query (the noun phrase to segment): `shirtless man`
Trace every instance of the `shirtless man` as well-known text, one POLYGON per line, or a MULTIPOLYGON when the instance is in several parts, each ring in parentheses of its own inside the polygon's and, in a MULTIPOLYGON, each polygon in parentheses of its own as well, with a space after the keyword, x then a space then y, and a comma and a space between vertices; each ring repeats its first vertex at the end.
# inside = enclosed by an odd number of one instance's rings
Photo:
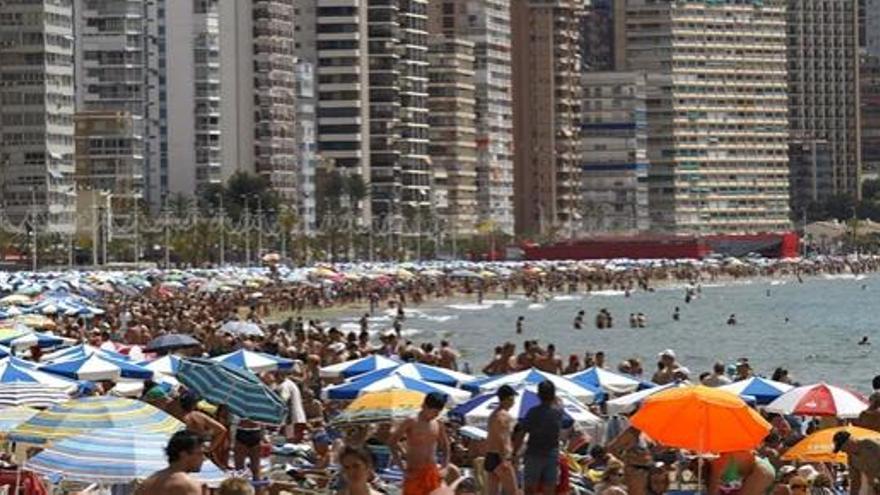
POLYGON ((490 415, 488 421, 488 436, 486 442, 486 454, 484 462, 484 469, 489 475, 487 482, 487 495, 498 495, 500 487, 502 495, 519 495, 516 469, 513 463, 513 455, 512 434, 515 423, 508 411, 513 406, 516 395, 515 389, 508 385, 503 385, 498 389, 497 394, 499 405, 490 415))
POLYGON ((190 431, 185 430, 175 433, 169 441, 166 449, 169 465, 168 467, 155 473, 145 480, 135 491, 135 495, 202 495, 202 485, 187 474, 200 472, 204 459, 202 438, 190 431))
POLYGON ((391 450, 392 463, 400 466, 404 473, 403 495, 423 495, 428 494, 442 485, 441 471, 446 471, 451 454, 449 441, 445 429, 437 419, 444 407, 447 399, 445 395, 435 392, 425 397, 421 410, 416 417, 405 420, 392 434, 388 444, 391 450), (401 459, 401 450, 400 441, 406 437, 405 464, 401 459), (438 443, 442 451, 442 461, 439 469, 436 460, 436 454, 438 443))
POLYGON ((457 360, 458 354, 450 345, 448 341, 444 340, 440 342, 440 348, 438 356, 439 360, 439 366, 445 368, 450 369, 454 371, 458 371, 458 367, 457 360))
POLYGON ((542 371, 549 373, 560 374, 562 373, 563 367, 562 360, 556 354, 555 344, 549 344, 544 355, 540 356, 536 361, 535 366, 542 371))

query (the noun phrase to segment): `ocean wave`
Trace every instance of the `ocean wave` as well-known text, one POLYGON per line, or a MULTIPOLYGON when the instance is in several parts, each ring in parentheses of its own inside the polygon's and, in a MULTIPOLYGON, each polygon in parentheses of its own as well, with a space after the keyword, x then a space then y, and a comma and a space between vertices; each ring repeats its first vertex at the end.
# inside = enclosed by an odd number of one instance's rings
POLYGON ((452 305, 446 305, 447 308, 458 310, 467 311, 472 311, 490 309, 492 306, 492 304, 454 304, 452 305))
POLYGON ((615 290, 600 290, 598 291, 594 291, 590 292, 590 295, 595 296, 621 296, 625 295, 625 291, 615 290))
POLYGON ((431 321, 440 322, 444 322, 460 318, 459 315, 439 315, 435 316, 425 315, 421 318, 431 321))
POLYGON ((537 303, 532 303, 534 304, 530 304, 527 308, 529 310, 538 310, 546 308, 546 305, 537 303))
POLYGON ((569 301, 582 300, 583 298, 582 296, 572 295, 560 295, 558 296, 554 296, 551 300, 558 301, 569 301))
POLYGON ((513 299, 490 299, 488 300, 484 300, 482 304, 495 305, 502 305, 509 308, 514 306, 518 301, 513 299))

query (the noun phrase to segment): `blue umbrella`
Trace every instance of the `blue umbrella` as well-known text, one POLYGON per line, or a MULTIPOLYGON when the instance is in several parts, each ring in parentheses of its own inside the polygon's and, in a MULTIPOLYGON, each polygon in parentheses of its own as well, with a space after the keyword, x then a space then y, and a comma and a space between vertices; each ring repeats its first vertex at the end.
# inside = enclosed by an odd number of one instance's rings
POLYGON ((70 359, 57 362, 40 367, 39 370, 78 380, 88 380, 92 381, 109 380, 115 381, 121 378, 126 378, 143 380, 153 378, 153 371, 132 363, 114 359, 97 353, 92 353, 70 359))
POLYGON ((63 338, 39 332, 30 332, 13 336, 0 340, 0 345, 8 346, 14 348, 31 347, 35 345, 41 348, 55 347, 64 344, 65 340, 63 338))
POLYGON ((165 334, 153 339, 146 347, 143 351, 150 352, 165 352, 177 349, 191 348, 201 345, 199 341, 190 335, 180 334, 165 334))
POLYGON ((595 388, 599 388, 606 392, 614 394, 624 394, 636 391, 640 388, 641 382, 633 377, 622 374, 615 373, 601 368, 592 367, 580 372, 565 376, 577 383, 595 388))
POLYGON ((747 400, 751 397, 757 405, 767 405, 780 396, 793 388, 791 385, 758 377, 753 377, 747 379, 738 381, 731 384, 719 387, 719 389, 731 392, 747 400))
MULTIPOLYGON (((120 429, 121 430, 92 430, 87 433, 73 436, 57 441, 26 462, 25 469, 47 476, 56 476, 64 480, 108 484, 126 484, 146 478, 155 472, 167 467, 168 463, 164 449, 172 435, 165 433, 145 433, 140 431, 120 429)), ((207 460, 202 465, 201 471, 192 474, 199 480, 210 485, 216 485, 228 476, 215 465, 207 460)))
POLYGON ((283 357, 241 349, 212 359, 215 361, 220 362, 236 367, 259 373, 279 369, 289 369, 293 367, 294 361, 283 357))
POLYGON ((532 368, 510 374, 477 379, 467 384, 464 388, 477 391, 495 391, 503 385, 518 386, 525 384, 537 384, 545 380, 553 382, 559 392, 568 394, 586 403, 590 403, 600 400, 604 393, 596 387, 587 384, 577 383, 567 378, 532 368))
MULTIPOLYGON (((451 409, 448 414, 451 418, 457 419, 464 423, 471 423, 485 425, 492 412, 498 407, 499 401, 495 393, 488 393, 476 397, 451 409)), ((583 426, 595 426, 601 423, 601 419, 590 412, 588 408, 569 396, 560 393, 559 400, 564 413, 564 425, 569 426, 574 423, 583 426)), ((531 385, 519 390, 510 411, 511 416, 517 420, 523 420, 530 409, 540 404, 540 399, 537 394, 537 386, 531 385)))
POLYGON ((272 424, 281 424, 287 413, 287 407, 283 400, 263 383, 251 372, 212 360, 197 358, 191 358, 182 360, 176 378, 185 386, 209 402, 226 405, 232 413, 241 417, 272 424))
POLYGON ((400 362, 380 355, 371 355, 366 357, 327 366, 320 369, 320 376, 325 377, 333 378, 338 377, 349 378, 387 368, 394 368, 400 365, 400 362))
POLYGON ((398 375, 416 379, 427 382, 436 383, 453 387, 473 382, 474 378, 473 376, 447 369, 418 363, 406 363, 394 367, 384 368, 353 378, 353 380, 372 379, 378 377, 384 377, 390 375, 398 375))
POLYGON ((366 393, 393 390, 410 390, 425 393, 439 392, 447 396, 452 402, 457 403, 463 402, 470 397, 470 392, 436 383, 432 383, 399 375, 390 374, 383 376, 374 376, 363 379, 358 379, 337 385, 326 387, 323 391, 323 395, 326 399, 337 400, 352 400, 366 393))

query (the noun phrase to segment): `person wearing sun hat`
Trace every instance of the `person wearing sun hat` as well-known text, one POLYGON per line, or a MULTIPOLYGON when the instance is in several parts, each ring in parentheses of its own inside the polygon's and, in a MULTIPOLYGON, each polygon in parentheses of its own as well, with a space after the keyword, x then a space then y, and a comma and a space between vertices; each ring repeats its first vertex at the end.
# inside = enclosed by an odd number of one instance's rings
POLYGON ((833 453, 843 452, 847 454, 850 473, 850 493, 859 494, 862 486, 868 486, 867 493, 874 493, 873 486, 880 478, 880 441, 869 438, 858 440, 852 438, 850 432, 841 429, 833 437, 833 453))

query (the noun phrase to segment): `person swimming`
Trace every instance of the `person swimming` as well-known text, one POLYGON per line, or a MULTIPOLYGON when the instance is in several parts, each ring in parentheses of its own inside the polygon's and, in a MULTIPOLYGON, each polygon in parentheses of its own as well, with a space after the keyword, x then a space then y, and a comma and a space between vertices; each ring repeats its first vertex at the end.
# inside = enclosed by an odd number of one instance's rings
POLYGON ((676 306, 672 315, 672 319, 675 321, 679 321, 680 319, 680 308, 677 306, 676 306))
POLYGON ((871 345, 868 336, 863 336, 861 340, 859 341, 858 345, 861 346, 871 345))
POLYGON ((735 326, 737 323, 736 315, 735 314, 731 314, 727 321, 727 325, 731 326, 735 326))
POLYGON ((582 329, 584 316, 585 316, 585 312, 584 310, 580 310, 575 317, 573 325, 574 329, 578 329, 578 330, 582 329))
POLYGON ((523 330, 523 328, 524 316, 520 316, 517 318, 516 325, 516 333, 518 334, 522 334, 523 330))

